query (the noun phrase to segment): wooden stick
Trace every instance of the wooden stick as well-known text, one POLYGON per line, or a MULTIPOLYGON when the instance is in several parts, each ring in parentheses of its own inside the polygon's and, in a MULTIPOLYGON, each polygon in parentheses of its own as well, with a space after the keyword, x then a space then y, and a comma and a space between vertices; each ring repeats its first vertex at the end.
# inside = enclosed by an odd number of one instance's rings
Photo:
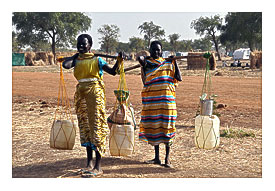
MULTIPOLYGON (((165 58, 165 60, 170 60, 168 61, 172 60, 176 60, 190 57, 191 56, 175 56, 172 58, 167 57, 169 58, 165 58)), ((203 53, 202 55, 192 55, 192 57, 203 57, 203 53)))
POLYGON ((176 60, 186 58, 189 56, 175 56, 172 58, 167 57, 169 58, 165 58, 165 60, 176 60))
POLYGON ((98 56, 108 58, 115 58, 116 60, 117 56, 106 55, 102 54, 94 54, 94 56, 98 56))
POLYGON ((124 69, 124 73, 125 72, 138 68, 142 66, 139 64, 132 66, 128 68, 124 69))
MULTIPOLYGON (((176 56, 172 58, 165 58, 165 60, 169 61, 181 59, 186 58, 188 58, 188 56, 176 56)), ((132 66, 128 68, 124 69, 124 73, 125 72, 138 68, 142 66, 139 64, 132 66)), ((197 57, 201 57, 204 55, 193 55, 192 58, 193 56, 197 57)))
MULTIPOLYGON (((188 56, 176 56, 172 58, 167 57, 169 58, 165 58, 165 60, 176 60, 186 58, 188 58, 188 56)), ((95 54, 93 55, 107 58, 115 58, 116 60, 117 56, 108 55, 100 54, 95 54)), ((191 57, 201 57, 204 55, 194 55, 191 57)), ((137 66, 136 68, 138 68, 137 66)))

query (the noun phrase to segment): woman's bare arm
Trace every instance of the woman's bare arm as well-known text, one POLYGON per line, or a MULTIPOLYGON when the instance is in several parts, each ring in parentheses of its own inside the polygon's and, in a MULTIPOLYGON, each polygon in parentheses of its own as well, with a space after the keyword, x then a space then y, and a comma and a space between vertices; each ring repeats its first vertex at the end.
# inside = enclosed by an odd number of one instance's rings
POLYGON ((69 69, 75 66, 75 59, 78 57, 79 53, 77 53, 71 57, 67 57, 63 59, 65 59, 62 64, 63 68, 68 69, 69 69))

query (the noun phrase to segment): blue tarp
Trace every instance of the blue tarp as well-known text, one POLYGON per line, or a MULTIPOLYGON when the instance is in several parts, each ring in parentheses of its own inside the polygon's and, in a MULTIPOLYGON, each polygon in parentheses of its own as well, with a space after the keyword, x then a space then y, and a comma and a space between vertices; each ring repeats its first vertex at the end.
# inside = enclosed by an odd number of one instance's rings
POLYGON ((24 53, 12 53, 12 66, 23 66, 27 65, 25 63, 25 57, 24 53))

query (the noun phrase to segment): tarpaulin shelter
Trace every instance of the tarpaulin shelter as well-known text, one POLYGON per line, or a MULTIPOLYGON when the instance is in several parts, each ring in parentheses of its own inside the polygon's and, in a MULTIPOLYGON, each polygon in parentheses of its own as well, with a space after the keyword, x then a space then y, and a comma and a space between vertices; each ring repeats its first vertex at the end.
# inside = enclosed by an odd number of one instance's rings
POLYGON ((236 60, 245 59, 249 59, 250 53, 250 49, 248 48, 242 48, 235 50, 233 54, 233 59, 236 60))
POLYGON ((23 66, 27 65, 25 63, 25 57, 24 53, 12 53, 12 66, 23 66))

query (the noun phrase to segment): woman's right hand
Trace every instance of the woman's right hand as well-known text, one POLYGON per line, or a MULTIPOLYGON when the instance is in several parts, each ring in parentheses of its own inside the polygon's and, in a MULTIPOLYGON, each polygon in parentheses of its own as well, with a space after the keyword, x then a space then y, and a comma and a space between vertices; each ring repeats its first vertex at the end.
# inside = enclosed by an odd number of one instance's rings
POLYGON ((145 57, 144 56, 140 56, 137 58, 140 63, 140 61, 144 62, 145 57))
POLYGON ((145 65, 145 57, 143 56, 139 56, 137 59, 142 66, 144 67, 145 65))
POLYGON ((63 62, 65 59, 65 57, 61 56, 57 58, 58 63, 59 62, 63 62))

